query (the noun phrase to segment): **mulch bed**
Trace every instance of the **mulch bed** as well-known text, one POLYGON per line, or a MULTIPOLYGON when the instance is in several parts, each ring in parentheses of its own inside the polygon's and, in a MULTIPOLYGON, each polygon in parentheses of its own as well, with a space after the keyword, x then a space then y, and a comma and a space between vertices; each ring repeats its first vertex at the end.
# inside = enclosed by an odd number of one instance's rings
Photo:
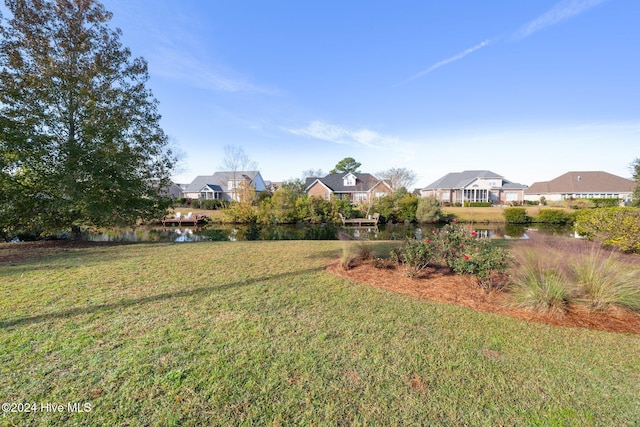
POLYGON ((528 321, 537 322, 560 326, 580 327, 612 332, 622 332, 640 334, 640 313, 616 307, 603 311, 594 312, 578 305, 572 305, 563 313, 548 313, 519 308, 509 307, 508 293, 501 291, 488 292, 477 284, 473 277, 456 275, 449 272, 448 268, 431 268, 412 278, 406 277, 401 268, 378 268, 369 261, 357 262, 346 271, 337 259, 326 266, 328 272, 353 281, 398 293, 427 300, 453 304, 468 307, 478 311, 497 313, 528 321))

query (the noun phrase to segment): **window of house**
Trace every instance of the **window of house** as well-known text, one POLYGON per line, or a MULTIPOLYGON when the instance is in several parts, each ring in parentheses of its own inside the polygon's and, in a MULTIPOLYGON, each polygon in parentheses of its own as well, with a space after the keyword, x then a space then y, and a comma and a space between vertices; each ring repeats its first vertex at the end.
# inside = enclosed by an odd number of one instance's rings
POLYGON ((356 184, 356 178, 354 175, 350 174, 349 174, 344 177, 343 182, 344 186, 355 186, 356 184))
POLYGON ((357 202, 362 202, 367 200, 367 193, 361 192, 359 192, 354 194, 354 201, 357 202))
POLYGON ((505 193, 506 201, 517 201, 518 199, 518 193, 516 192, 507 192, 505 193))

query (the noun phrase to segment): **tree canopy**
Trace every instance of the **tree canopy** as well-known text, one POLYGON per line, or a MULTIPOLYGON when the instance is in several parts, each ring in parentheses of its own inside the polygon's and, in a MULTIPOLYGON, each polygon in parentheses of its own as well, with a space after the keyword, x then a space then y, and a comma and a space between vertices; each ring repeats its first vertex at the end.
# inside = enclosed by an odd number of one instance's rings
POLYGON ((99 2, 92 0, 5 0, 11 18, 0 18, 0 169, 0 193, 3 203, 0 213, 0 225, 5 236, 12 229, 53 229, 94 225, 125 224, 162 215, 169 203, 162 194, 175 163, 175 158, 168 146, 168 139, 159 124, 158 103, 146 85, 148 78, 147 62, 141 58, 132 58, 130 50, 122 46, 120 29, 112 30, 107 25, 112 16, 99 2))
POLYGON ((242 147, 238 146, 227 145, 223 147, 224 154, 221 167, 224 171, 229 172, 252 171, 257 169, 258 167, 257 163, 251 160, 242 147))
POLYGON ((315 178, 322 177, 326 175, 321 168, 317 169, 308 169, 303 171, 301 176, 304 181, 307 178, 315 178))
POLYGON ((331 174, 340 173, 349 173, 347 172, 355 173, 359 173, 359 167, 362 165, 353 158, 351 157, 346 157, 337 163, 335 167, 330 172, 331 174))
POLYGON ((404 168, 392 168, 387 170, 378 172, 376 175, 379 178, 385 180, 389 182, 393 190, 396 191, 402 188, 409 190, 409 187, 415 183, 417 179, 416 173, 411 170, 404 168))

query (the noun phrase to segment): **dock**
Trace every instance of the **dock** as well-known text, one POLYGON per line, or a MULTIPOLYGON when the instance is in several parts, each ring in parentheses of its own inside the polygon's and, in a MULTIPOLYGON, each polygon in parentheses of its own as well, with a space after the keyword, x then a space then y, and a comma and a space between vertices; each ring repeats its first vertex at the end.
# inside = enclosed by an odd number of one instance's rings
POLYGON ((185 216, 180 215, 178 212, 174 217, 162 219, 161 222, 163 226, 168 226, 166 225, 175 226, 189 225, 193 226, 203 224, 207 218, 206 215, 193 215, 190 213, 185 216))
POLYGON ((342 222, 343 226, 351 225, 363 227, 361 226, 377 226, 379 221, 380 213, 375 213, 369 218, 358 218, 346 219, 340 212, 339 216, 342 222))

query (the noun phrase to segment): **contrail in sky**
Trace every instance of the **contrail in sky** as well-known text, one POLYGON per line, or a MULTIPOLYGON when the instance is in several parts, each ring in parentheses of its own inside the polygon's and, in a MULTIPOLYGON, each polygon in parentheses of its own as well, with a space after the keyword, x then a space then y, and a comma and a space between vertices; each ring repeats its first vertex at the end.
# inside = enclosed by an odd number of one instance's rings
POLYGON ((449 63, 459 60, 473 52, 489 45, 491 41, 485 40, 479 44, 466 50, 451 57, 438 62, 433 65, 427 69, 420 72, 402 82, 403 83, 419 78, 449 63))
POLYGON ((559 3, 547 12, 519 29, 514 35, 515 40, 519 40, 527 37, 547 27, 564 21, 606 1, 607 0, 566 0, 559 3))
MULTIPOLYGON (((551 9, 547 12, 534 20, 523 26, 512 35, 512 40, 518 41, 530 36, 535 33, 545 28, 562 22, 608 0, 565 0, 558 3, 551 9)), ((445 65, 463 58, 471 53, 489 45, 494 42, 491 40, 485 40, 479 44, 451 57, 438 62, 424 70, 393 86, 395 87, 419 78, 445 65)))

